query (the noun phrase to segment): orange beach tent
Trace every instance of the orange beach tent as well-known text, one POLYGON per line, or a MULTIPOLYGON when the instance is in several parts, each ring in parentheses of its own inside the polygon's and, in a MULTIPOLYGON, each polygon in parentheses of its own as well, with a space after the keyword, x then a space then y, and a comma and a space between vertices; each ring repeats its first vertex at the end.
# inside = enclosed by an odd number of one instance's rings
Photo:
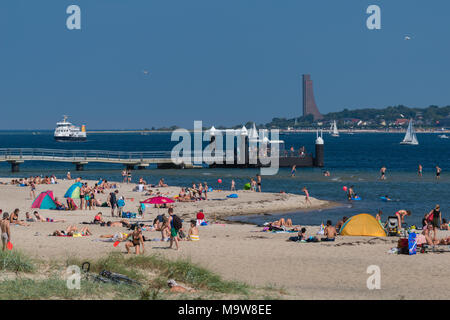
POLYGON ((343 226, 341 227, 340 234, 346 236, 367 236, 382 237, 386 237, 386 233, 380 223, 373 216, 369 214, 364 213, 360 214, 354 216, 347 220, 343 226))

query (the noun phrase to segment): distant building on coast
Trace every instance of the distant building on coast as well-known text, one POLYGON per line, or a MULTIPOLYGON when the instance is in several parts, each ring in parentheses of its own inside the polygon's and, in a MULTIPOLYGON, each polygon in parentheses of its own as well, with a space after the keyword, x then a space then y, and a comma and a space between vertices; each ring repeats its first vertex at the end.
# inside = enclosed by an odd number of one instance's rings
POLYGON ((315 102, 313 87, 313 82, 309 74, 304 74, 303 77, 303 116, 309 115, 309 114, 313 115, 315 121, 323 119, 323 116, 319 111, 315 102))

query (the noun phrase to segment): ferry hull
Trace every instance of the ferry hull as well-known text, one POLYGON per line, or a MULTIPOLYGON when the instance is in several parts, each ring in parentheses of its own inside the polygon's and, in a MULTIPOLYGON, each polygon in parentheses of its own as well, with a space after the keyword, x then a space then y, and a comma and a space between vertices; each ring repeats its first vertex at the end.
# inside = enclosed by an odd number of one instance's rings
POLYGON ((55 141, 60 142, 70 142, 74 141, 75 142, 79 142, 86 141, 87 139, 87 137, 56 137, 56 136, 54 137, 55 141))

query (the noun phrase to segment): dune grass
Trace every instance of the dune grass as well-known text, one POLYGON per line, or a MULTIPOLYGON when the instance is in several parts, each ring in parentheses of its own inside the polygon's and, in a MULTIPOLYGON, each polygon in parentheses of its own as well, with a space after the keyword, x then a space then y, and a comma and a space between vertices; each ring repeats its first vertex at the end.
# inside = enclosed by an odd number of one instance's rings
MULTIPOLYGON (((173 261, 154 255, 143 256, 145 255, 127 257, 122 254, 116 253, 112 253, 107 256, 91 263, 91 272, 99 272, 106 269, 107 270, 123 274, 133 279, 138 280, 146 279, 142 271, 150 271, 155 272, 159 275, 157 283, 153 282, 151 287, 156 287, 166 286, 167 279, 171 279, 188 284, 197 289, 202 289, 209 290, 214 292, 247 295, 249 291, 249 286, 243 283, 235 281, 225 281, 220 276, 213 273, 186 260, 181 260, 173 261)), ((73 264, 81 265, 81 261, 72 260, 68 261, 68 265, 73 264)))
POLYGON ((90 274, 95 275, 104 270, 122 274, 140 282, 142 286, 134 286, 123 284, 96 282, 82 274, 80 289, 68 289, 65 274, 66 267, 73 265, 80 267, 84 261, 77 258, 69 258, 65 262, 33 260, 18 251, 0 252, 0 270, 12 271, 16 273, 17 278, 0 280, 0 300, 7 299, 15 300, 20 299, 126 299, 179 299, 197 299, 220 298, 226 296, 231 296, 242 299, 248 299, 254 288, 240 282, 224 280, 219 276, 187 260, 179 260, 173 261, 156 255, 142 256, 127 256, 117 253, 112 253, 102 258, 90 261, 90 274), (173 294, 168 290, 167 279, 174 279, 179 282, 195 289, 195 293, 188 292, 181 294, 173 294))
POLYGON ((88 281, 81 280, 80 289, 67 289, 66 280, 55 277, 43 279, 44 280, 26 279, 5 280, 0 282, 0 300, 29 300, 52 299, 138 299, 142 296, 141 292, 129 286, 100 283, 96 283, 88 281))
POLYGON ((5 271, 20 272, 31 273, 35 271, 36 269, 35 263, 28 257, 21 252, 16 250, 12 251, 0 251, 0 270, 5 271))

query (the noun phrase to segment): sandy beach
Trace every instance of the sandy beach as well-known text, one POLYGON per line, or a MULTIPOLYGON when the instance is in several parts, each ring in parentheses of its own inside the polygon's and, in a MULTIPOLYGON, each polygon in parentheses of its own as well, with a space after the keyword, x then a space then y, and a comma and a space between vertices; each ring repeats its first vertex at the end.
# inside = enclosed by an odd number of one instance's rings
MULTIPOLYGON (((262 232, 262 228, 251 225, 232 224, 222 221, 226 216, 246 214, 265 213, 305 209, 304 197, 299 195, 238 191, 239 199, 225 198, 231 191, 215 191, 208 194, 208 200, 190 203, 175 203, 175 212, 185 220, 185 228, 188 229, 187 221, 192 218, 199 209, 203 209, 210 225, 200 227, 200 242, 181 242, 179 251, 168 249, 168 243, 159 241, 145 241, 146 254, 157 254, 172 259, 184 258, 219 274, 229 280, 237 280, 260 287, 274 286, 283 289, 284 297, 289 299, 447 299, 446 290, 447 267, 450 262, 450 253, 431 253, 408 256, 389 254, 389 248, 396 247, 398 238, 348 237, 339 236, 335 243, 298 243, 285 241, 294 234, 262 232), (368 276, 367 267, 371 265, 378 265, 381 271, 381 290, 368 290, 366 283, 368 276)), ((11 226, 14 247, 34 257, 46 260, 62 260, 72 257, 87 259, 100 257, 112 252, 126 252, 122 243, 116 249, 111 242, 97 242, 100 234, 112 234, 126 229, 88 225, 94 236, 78 238, 70 238, 47 236, 54 231, 64 229, 69 225, 92 221, 96 212, 101 211, 106 221, 113 220, 110 216, 110 208, 98 208, 94 210, 61 211, 51 210, 38 210, 43 217, 66 219, 65 223, 34 222, 29 226, 11 226)), ((31 212, 30 188, 10 185, 0 185, 0 201, 2 210, 10 212, 16 208, 20 209, 20 219, 25 219, 25 211, 31 212)), ((119 184, 120 195, 134 199, 126 201, 125 211, 136 212, 139 201, 149 198, 141 193, 132 191, 134 184, 119 184)), ((61 181, 56 185, 37 185, 36 196, 42 191, 51 190, 60 200, 73 181, 61 181)), ((166 213, 167 209, 148 208, 143 219, 131 219, 131 221, 151 222, 159 213, 166 213)), ((179 187, 158 188, 164 195, 173 196, 179 192, 179 187)), ((313 208, 323 208, 334 205, 326 201, 311 199, 313 208)), ((144 231, 145 238, 161 238, 160 232, 144 231)), ((307 235, 315 235, 319 227, 307 227, 307 235)), ((106 199, 108 192, 98 196, 102 201, 106 199)), ((440 231, 439 236, 450 235, 449 231, 440 231)), ((267 221, 276 220, 269 215, 267 221)), ((10 179, 1 179, 4 183, 10 179)))

